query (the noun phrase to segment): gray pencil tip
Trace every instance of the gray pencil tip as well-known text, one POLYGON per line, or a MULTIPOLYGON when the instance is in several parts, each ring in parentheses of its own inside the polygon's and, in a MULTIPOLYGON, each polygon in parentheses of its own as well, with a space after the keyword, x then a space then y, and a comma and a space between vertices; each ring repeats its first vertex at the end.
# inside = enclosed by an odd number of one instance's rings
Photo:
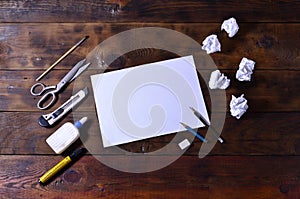
POLYGON ((179 123, 184 127, 188 126, 182 122, 179 123))
POLYGON ((194 112, 196 112, 196 110, 192 107, 188 107, 194 112))

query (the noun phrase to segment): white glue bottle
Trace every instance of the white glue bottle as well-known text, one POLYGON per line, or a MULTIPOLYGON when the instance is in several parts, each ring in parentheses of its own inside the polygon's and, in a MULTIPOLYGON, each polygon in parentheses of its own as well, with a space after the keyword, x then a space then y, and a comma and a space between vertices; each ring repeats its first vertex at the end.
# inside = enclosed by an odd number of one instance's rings
POLYGON ((50 136, 46 139, 47 144, 53 149, 56 154, 60 154, 65 150, 80 137, 80 133, 78 129, 80 129, 85 122, 87 121, 87 117, 84 117, 77 121, 73 124, 70 122, 68 122, 63 125, 58 129, 50 136))

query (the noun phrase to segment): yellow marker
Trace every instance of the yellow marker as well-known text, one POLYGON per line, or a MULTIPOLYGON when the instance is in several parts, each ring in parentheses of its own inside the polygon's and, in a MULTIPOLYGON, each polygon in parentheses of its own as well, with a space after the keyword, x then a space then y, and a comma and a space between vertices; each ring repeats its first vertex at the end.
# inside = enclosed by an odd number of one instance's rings
POLYGON ((86 149, 84 148, 80 148, 75 151, 69 156, 68 156, 61 161, 48 171, 39 179, 39 183, 43 185, 47 183, 51 178, 64 168, 70 163, 81 156, 82 154, 86 152, 86 149))

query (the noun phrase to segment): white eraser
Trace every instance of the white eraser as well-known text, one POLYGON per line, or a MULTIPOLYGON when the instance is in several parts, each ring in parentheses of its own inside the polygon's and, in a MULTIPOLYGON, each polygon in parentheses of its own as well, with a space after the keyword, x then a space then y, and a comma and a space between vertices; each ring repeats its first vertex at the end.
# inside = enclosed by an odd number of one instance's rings
POLYGON ((189 146, 190 146, 190 142, 186 139, 184 140, 177 145, 183 150, 189 146))
POLYGON ((56 154, 60 154, 66 149, 74 142, 80 137, 79 131, 72 123, 68 122, 67 122, 53 133, 53 134, 46 139, 47 144, 54 150, 56 154))

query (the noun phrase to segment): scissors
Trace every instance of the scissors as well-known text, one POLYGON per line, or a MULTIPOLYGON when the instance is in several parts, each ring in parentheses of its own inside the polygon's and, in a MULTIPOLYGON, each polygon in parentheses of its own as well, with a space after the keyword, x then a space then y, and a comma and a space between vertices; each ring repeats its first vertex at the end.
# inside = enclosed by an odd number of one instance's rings
POLYGON ((38 82, 32 86, 30 91, 32 95, 37 96, 39 96, 45 93, 42 98, 38 101, 37 106, 40 110, 46 109, 53 105, 57 99, 57 95, 67 84, 71 82, 81 74, 90 64, 90 63, 85 64, 86 59, 83 59, 76 64, 62 79, 57 85, 47 86, 46 86, 42 83, 38 82), (48 100, 49 102, 47 105, 43 106, 48 100))

